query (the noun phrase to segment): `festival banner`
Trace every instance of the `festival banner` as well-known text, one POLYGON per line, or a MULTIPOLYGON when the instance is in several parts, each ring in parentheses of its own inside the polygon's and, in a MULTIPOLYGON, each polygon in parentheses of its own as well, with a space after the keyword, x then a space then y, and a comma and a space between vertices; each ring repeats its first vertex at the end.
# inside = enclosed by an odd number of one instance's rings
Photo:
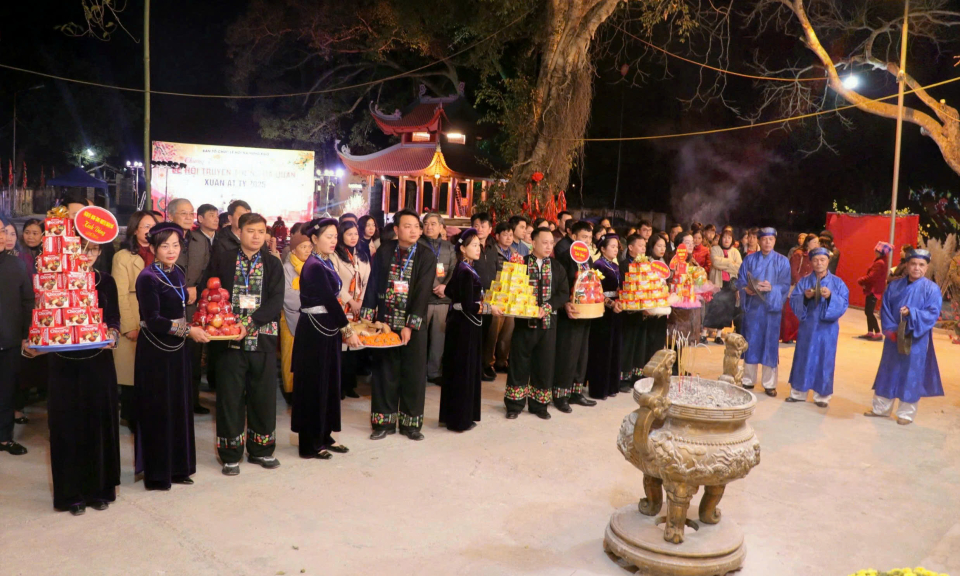
POLYGON ((223 213, 232 200, 245 200, 254 211, 263 215, 270 225, 279 216, 289 223, 306 221, 312 218, 315 184, 314 151, 252 148, 154 141, 152 147, 152 161, 171 164, 153 166, 151 175, 152 203, 154 209, 164 211, 168 203, 177 198, 188 198, 195 209, 204 204, 211 204, 223 213))

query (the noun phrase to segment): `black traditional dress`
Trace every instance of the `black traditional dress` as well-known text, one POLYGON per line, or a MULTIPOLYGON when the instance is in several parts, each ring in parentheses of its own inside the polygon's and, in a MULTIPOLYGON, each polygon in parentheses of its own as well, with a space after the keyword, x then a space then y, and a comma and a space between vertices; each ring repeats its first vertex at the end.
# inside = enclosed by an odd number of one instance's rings
MULTIPOLYGON (((622 341, 620 356, 620 373, 621 389, 627 389, 640 377, 647 358, 646 353, 646 316, 640 311, 624 311, 620 317, 622 341)), ((621 278, 625 278, 629 270, 630 259, 626 258, 620 265, 621 278)))
POLYGON ((185 315, 185 293, 183 272, 177 266, 168 271, 162 270, 157 262, 142 271, 135 282, 141 320, 141 331, 136 343, 135 368, 135 382, 137 414, 136 455, 136 473, 143 473, 145 485, 148 489, 168 489, 173 481, 185 479, 196 472, 191 359, 184 342, 189 329, 185 315))
MULTIPOLYGON (((666 347, 667 341, 668 316, 659 316, 649 315, 642 313, 644 319, 645 331, 643 355, 641 358, 640 368, 641 372, 646 363, 653 357, 656 352, 666 347)), ((655 261, 666 262, 662 259, 654 259, 655 261)))
POLYGON ((480 421, 482 354, 482 329, 481 314, 490 314, 490 306, 483 303, 480 276, 470 263, 460 262, 454 271, 447 285, 446 294, 452 301, 447 319, 442 365, 443 383, 441 393, 439 420, 445 423, 448 429, 456 431, 470 430, 474 422, 480 421))
POLYGON ((338 299, 342 282, 330 261, 321 259, 317 254, 312 254, 305 262, 300 274, 300 317, 295 335, 291 363, 294 379, 294 400, 291 429, 299 435, 299 454, 309 458, 336 443, 330 433, 341 430, 340 389, 341 348, 342 340, 340 330, 349 323, 338 299))
MULTIPOLYGON (((119 424, 117 378, 111 349, 49 354, 49 394, 47 403, 50 433, 51 463, 55 509, 66 510, 72 506, 115 501, 116 488, 120 483, 119 424)), ((114 338, 119 337, 120 319, 116 284, 109 274, 95 272, 98 303, 103 312, 103 321, 114 338)))
MULTIPOLYGON (((603 316, 591 321, 587 370, 588 392, 591 398, 602 399, 616 395, 619 391, 620 375, 621 325, 621 313, 615 313, 612 307, 606 307, 603 316)), ((603 275, 601 282, 604 299, 617 300, 619 290, 622 286, 620 270, 618 264, 602 257, 593 262, 593 267, 603 275)))

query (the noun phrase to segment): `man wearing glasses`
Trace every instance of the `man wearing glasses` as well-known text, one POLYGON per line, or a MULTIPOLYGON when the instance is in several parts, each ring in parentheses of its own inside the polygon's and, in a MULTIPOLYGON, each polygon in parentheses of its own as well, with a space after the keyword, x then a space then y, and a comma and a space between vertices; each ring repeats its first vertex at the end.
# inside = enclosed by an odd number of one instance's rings
MULTIPOLYGON (((211 247, 209 239, 199 230, 194 230, 196 214, 190 200, 179 198, 170 202, 167 207, 167 219, 184 229, 184 245, 181 250, 177 265, 183 269, 185 276, 185 284, 187 291, 187 300, 186 319, 192 318, 196 308, 198 292, 203 290, 198 285, 209 262, 211 247)), ((210 410, 199 403, 202 344, 188 339, 187 345, 191 350, 194 393, 194 414, 209 414, 210 410)))

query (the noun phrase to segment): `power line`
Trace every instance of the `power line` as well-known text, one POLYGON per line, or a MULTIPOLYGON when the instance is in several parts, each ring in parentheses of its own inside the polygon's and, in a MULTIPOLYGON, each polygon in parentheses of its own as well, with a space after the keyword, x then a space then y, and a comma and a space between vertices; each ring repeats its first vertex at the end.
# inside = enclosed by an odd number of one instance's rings
MULTIPOLYGON (((685 133, 654 136, 645 136, 618 138, 586 138, 574 139, 583 142, 606 142, 650 140, 680 138, 751 129, 765 126, 781 124, 823 115, 831 114, 858 107, 855 103, 842 107, 805 114, 792 117, 739 126, 707 130, 685 133)), ((959 81, 959 77, 908 90, 903 94, 910 94, 922 90, 926 90, 959 81)), ((897 97, 897 93, 874 99, 869 99, 864 103, 880 102, 897 97)))
MULTIPOLYGON (((528 14, 523 14, 491 34, 450 55, 414 69, 383 78, 353 85, 326 89, 281 94, 249 95, 197 94, 152 90, 149 94, 169 96, 212 99, 243 99, 247 100, 298 97, 320 94, 333 93, 371 86, 412 75, 461 55, 492 39, 513 26, 528 14)), ((0 64, 0 68, 65 82, 127 92, 144 93, 145 89, 106 84, 64 77, 4 64, 0 64)))
POLYGON ((627 31, 618 24, 617 28, 626 35, 641 43, 676 59, 724 74, 734 76, 750 79, 768 81, 796 82, 815 81, 825 81, 824 77, 804 78, 790 78, 774 77, 751 75, 723 69, 689 59, 679 55, 672 53, 661 47, 651 43, 627 31))

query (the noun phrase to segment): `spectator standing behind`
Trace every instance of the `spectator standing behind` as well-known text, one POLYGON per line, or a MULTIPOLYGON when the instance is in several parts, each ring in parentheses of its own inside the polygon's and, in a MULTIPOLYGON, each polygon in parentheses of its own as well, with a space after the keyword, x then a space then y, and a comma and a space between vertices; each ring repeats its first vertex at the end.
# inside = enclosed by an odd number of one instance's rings
MULTIPOLYGON (((335 250, 330 259, 342 283, 339 294, 340 300, 345 310, 355 320, 359 319, 371 272, 371 259, 359 249, 360 242, 358 225, 351 221, 344 221, 339 227, 335 250)), ((340 390, 341 400, 346 397, 359 398, 356 388, 359 371, 362 362, 370 352, 363 350, 351 350, 347 347, 340 356, 340 390)))
POLYGON ((27 347, 27 338, 32 319, 32 311, 34 304, 34 293, 31 278, 23 261, 6 249, 5 244, 0 247, 0 376, 0 438, 0 450, 15 455, 27 454, 27 449, 14 440, 14 399, 22 353, 28 356, 34 355, 27 347))
POLYGON ((276 242, 276 249, 281 252, 286 248, 288 240, 288 230, 282 218, 278 217, 271 228, 272 236, 276 242))
MULTIPOLYGON (((707 306, 703 323, 706 328, 720 330, 729 326, 733 322, 739 324, 737 309, 737 296, 736 281, 742 261, 740 252, 733 247, 734 233, 732 228, 726 227, 722 232, 718 244, 710 248, 711 260, 711 270, 709 276, 710 282, 721 289, 707 306)), ((718 344, 723 344, 723 340, 717 335, 714 341, 718 344)))
POLYGON ((112 275, 117 287, 121 337, 113 354, 120 392, 120 416, 131 430, 136 430, 136 403, 134 387, 135 381, 135 355, 141 320, 136 289, 137 279, 141 272, 154 261, 154 255, 149 246, 148 233, 157 223, 151 212, 139 211, 132 214, 126 228, 126 238, 121 249, 114 256, 112 266, 112 275))
POLYGON ((840 255, 840 251, 835 244, 833 233, 828 230, 824 230, 820 233, 819 240, 819 244, 831 253, 829 266, 828 267, 830 273, 835 275, 839 263, 840 255))
MULTIPOLYGON (((208 239, 201 231, 193 229, 196 217, 192 204, 186 198, 177 198, 167 205, 167 220, 181 226, 184 232, 184 240, 176 263, 184 272, 187 295, 186 317, 191 320, 197 308, 196 304, 198 295, 205 288, 199 285, 202 276, 209 262, 210 245, 208 239)), ((205 415, 210 413, 209 409, 201 405, 199 400, 203 343, 189 340, 185 343, 191 356, 193 396, 193 408, 195 414, 205 415)))
POLYGON ((799 249, 793 250, 789 258, 791 271, 791 286, 788 301, 783 307, 780 332, 780 341, 786 344, 794 342, 797 338, 800 322, 791 307, 789 297, 799 280, 813 271, 813 265, 808 255, 811 250, 819 247, 819 242, 816 234, 806 234, 799 249))
POLYGON ((208 244, 211 249, 218 229, 219 213, 216 207, 210 204, 202 204, 197 210, 197 228, 207 240, 208 244))
MULTIPOLYGON (((239 219, 244 215, 252 211, 248 203, 242 200, 235 200, 228 205, 227 213, 228 221, 230 225, 221 229, 218 233, 211 252, 211 261, 215 260, 219 252, 224 251, 230 254, 236 254, 240 247, 240 234, 239 219)), ((265 255, 269 253, 269 249, 264 241, 264 249, 265 255)))
MULTIPOLYGON (((28 401, 31 389, 35 388, 40 398, 46 398, 48 374, 47 367, 48 360, 46 355, 39 355, 33 358, 23 357, 21 361, 17 394, 16 408, 17 412, 15 420, 17 424, 27 424, 29 421, 23 411, 28 401)), ((34 276, 36 259, 42 253, 42 243, 44 232, 43 220, 32 218, 25 221, 23 225, 20 243, 20 258, 24 260, 28 270, 34 276)))
POLYGON ((875 315, 878 299, 883 293, 886 288, 887 280, 887 258, 893 247, 888 243, 881 241, 874 247, 875 259, 864 276, 858 278, 858 284, 863 289, 865 296, 865 313, 867 321, 867 333, 857 338, 874 341, 882 341, 883 337, 879 323, 875 315))
POLYGON ((297 230, 291 234, 290 249, 287 260, 283 263, 284 275, 284 302, 283 313, 280 318, 281 371, 284 397, 288 402, 292 403, 293 381, 293 375, 291 369, 294 340, 300 315, 300 276, 303 266, 313 249, 313 245, 309 238, 297 230))
POLYGON ((425 329, 428 338, 427 381, 434 384, 441 384, 441 373, 446 321, 450 300, 445 294, 446 286, 457 263, 457 256, 452 245, 440 237, 441 231, 445 226, 442 215, 435 213, 425 215, 423 222, 423 235, 420 240, 434 255, 437 262, 432 291, 428 305, 425 329))
POLYGON ((513 234, 513 241, 511 248, 521 256, 525 257, 531 252, 523 241, 526 237, 526 229, 529 224, 529 220, 523 216, 518 215, 510 218, 509 221, 513 234))
MULTIPOLYGON (((490 316, 488 329, 489 333, 483 351, 483 360, 482 377, 487 381, 495 380, 497 370, 506 372, 508 368, 509 354, 514 326, 514 318, 500 315, 490 316)), ((513 241, 513 230, 508 222, 500 222, 495 229, 495 253, 496 261, 494 275, 503 269, 503 264, 512 260, 517 253, 512 247, 513 241)))
POLYGON ((380 232, 378 224, 375 218, 369 215, 363 215, 358 222, 358 226, 361 236, 360 242, 358 244, 358 250, 364 251, 369 260, 372 258, 380 244, 380 232))

